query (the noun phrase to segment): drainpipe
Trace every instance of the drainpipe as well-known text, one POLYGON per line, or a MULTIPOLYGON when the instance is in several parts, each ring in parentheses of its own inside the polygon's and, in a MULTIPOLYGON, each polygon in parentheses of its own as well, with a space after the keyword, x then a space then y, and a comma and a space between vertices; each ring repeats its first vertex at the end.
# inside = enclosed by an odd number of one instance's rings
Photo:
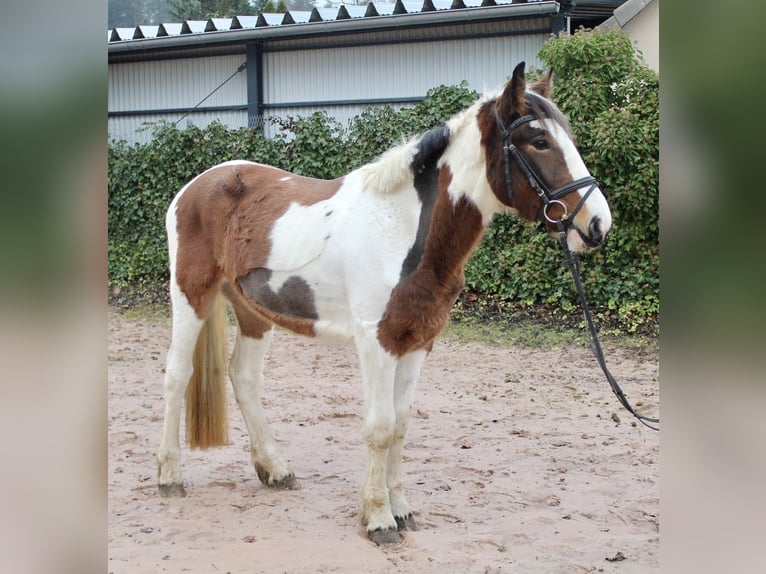
POLYGON ((263 50, 261 42, 255 41, 248 41, 246 45, 247 77, 247 99, 248 127, 261 129, 263 124, 263 50))
POLYGON ((570 26, 570 18, 576 4, 576 0, 559 0, 560 8, 558 14, 553 15, 551 19, 551 33, 556 35, 560 32, 564 31, 568 34, 571 33, 570 26))

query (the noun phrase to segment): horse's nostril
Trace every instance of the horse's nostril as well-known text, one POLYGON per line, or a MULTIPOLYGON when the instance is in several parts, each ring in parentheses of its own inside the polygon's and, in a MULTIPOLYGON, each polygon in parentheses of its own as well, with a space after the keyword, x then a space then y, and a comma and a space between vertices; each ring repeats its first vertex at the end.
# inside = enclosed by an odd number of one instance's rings
POLYGON ((594 217, 591 221, 589 225, 589 236, 590 240, 593 245, 597 245, 601 243, 603 239, 603 234, 601 228, 601 223, 599 217, 594 217))

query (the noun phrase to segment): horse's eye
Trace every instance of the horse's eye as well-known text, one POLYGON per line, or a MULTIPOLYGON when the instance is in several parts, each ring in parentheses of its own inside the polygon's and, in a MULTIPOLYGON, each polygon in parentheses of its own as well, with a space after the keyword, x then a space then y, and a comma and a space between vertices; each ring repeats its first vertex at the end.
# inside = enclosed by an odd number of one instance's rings
POLYGON ((550 148, 550 146, 547 140, 543 139, 538 139, 534 141, 533 140, 532 145, 538 150, 545 150, 550 148))

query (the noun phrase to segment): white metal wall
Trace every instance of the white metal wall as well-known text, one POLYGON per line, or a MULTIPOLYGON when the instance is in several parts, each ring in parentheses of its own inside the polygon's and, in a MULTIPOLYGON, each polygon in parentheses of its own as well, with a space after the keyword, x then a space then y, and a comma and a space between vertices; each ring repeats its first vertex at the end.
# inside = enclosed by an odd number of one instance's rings
POLYGON ((264 103, 270 104, 357 99, 413 97, 423 96, 430 88, 440 85, 455 85, 466 79, 471 87, 480 92, 497 88, 504 82, 518 62, 525 60, 528 66, 542 66, 536 55, 547 38, 545 34, 517 36, 345 48, 332 48, 268 53, 264 54, 264 103))
MULTIPOLYGON (((323 109, 343 123, 362 109, 359 104, 323 106, 319 102, 367 99, 423 97, 430 88, 440 85, 456 85, 465 79, 471 88, 482 92, 500 87, 519 61, 525 60, 528 66, 542 67, 536 55, 549 35, 541 33, 456 40, 267 52, 263 56, 264 103, 270 105, 264 116, 304 116, 323 109), (305 102, 317 102, 318 106, 294 106, 305 102)), ((221 56, 129 63, 109 64, 109 112, 177 110, 173 112, 110 117, 108 122, 109 138, 145 143, 151 139, 151 125, 161 120, 176 122, 183 114, 183 110, 195 106, 240 66, 246 60, 244 55, 221 56)), ((247 68, 204 102, 202 107, 247 105, 247 68)), ((212 112, 194 112, 180 122, 182 128, 190 123, 203 127, 216 119, 231 127, 242 127, 248 124, 247 110, 212 112)), ((268 136, 272 129, 267 124, 265 130, 268 136)))
MULTIPOLYGON (((136 130, 163 120, 175 122, 189 109, 195 106, 232 74, 245 62, 245 55, 222 56, 113 64, 108 65, 108 112, 128 111, 133 112, 168 110, 178 110, 168 113, 157 113, 110 117, 108 121, 109 138, 124 139, 130 142, 145 142, 151 140, 151 129, 136 130)), ((202 107, 223 106, 243 106, 247 104, 247 80, 245 71, 236 75, 203 103, 202 107)), ((247 110, 242 111, 196 112, 180 121, 179 126, 184 127, 190 122, 202 127, 216 119, 232 127, 247 125, 247 110)))
MULTIPOLYGON (((174 123, 184 114, 180 113, 165 113, 161 114, 146 114, 112 117, 108 119, 108 140, 121 139, 133 143, 145 144, 152 140, 154 127, 163 121, 170 123, 174 123)), ((247 110, 235 110, 232 111, 196 112, 182 118, 177 127, 182 129, 193 125, 203 128, 213 121, 217 121, 232 129, 239 128, 247 125, 247 110)))

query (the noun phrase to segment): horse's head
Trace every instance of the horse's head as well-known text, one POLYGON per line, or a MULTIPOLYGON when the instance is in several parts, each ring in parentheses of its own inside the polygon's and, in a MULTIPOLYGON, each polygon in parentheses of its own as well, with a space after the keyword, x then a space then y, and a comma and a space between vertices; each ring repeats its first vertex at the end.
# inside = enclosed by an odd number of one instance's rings
POLYGON ((597 182, 590 174, 575 145, 568 122, 558 108, 548 99, 551 88, 551 72, 527 88, 523 61, 514 70, 511 78, 498 98, 487 102, 481 111, 482 142, 486 151, 487 177, 494 194, 504 204, 517 210, 520 215, 530 221, 540 221, 548 231, 566 233, 566 241, 571 251, 584 251, 595 248, 603 242, 612 222, 610 210, 597 182))

